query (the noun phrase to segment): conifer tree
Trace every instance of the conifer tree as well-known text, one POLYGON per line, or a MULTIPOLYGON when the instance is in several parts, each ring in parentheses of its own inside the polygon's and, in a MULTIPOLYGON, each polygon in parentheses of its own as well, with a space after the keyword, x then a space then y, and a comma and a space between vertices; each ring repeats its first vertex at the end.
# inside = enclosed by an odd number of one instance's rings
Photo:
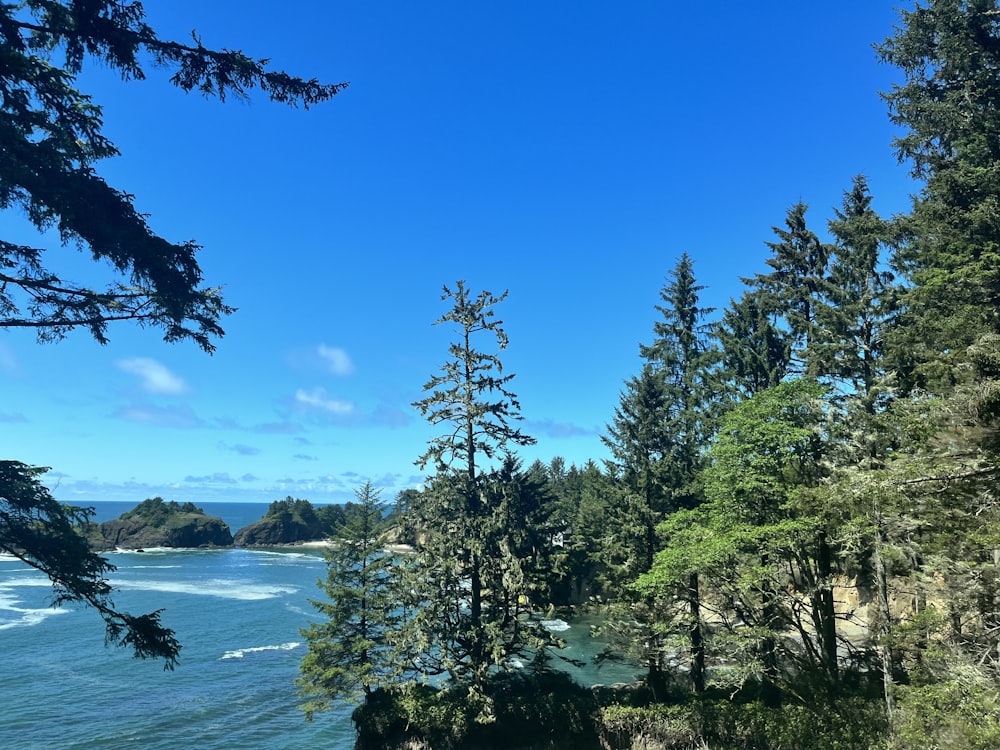
POLYGON ((887 388, 885 359, 887 339, 894 312, 895 291, 892 274, 883 269, 881 250, 890 240, 890 227, 871 207, 872 199, 865 176, 859 175, 853 179, 851 190, 845 192, 842 207, 835 210, 835 218, 828 223, 834 239, 825 303, 818 308, 817 317, 822 332, 815 346, 821 372, 844 383, 848 392, 860 400, 866 413, 874 414, 880 396, 884 396, 887 388))
MULTIPOLYGON (((710 337, 710 327, 702 321, 712 311, 699 306, 699 293, 703 288, 696 283, 691 258, 686 253, 681 256, 660 293, 663 304, 656 307, 663 317, 655 322, 653 344, 640 346, 640 354, 646 361, 640 377, 629 382, 604 439, 613 455, 612 464, 632 495, 616 508, 623 517, 620 527, 625 538, 617 542, 627 548, 630 529, 641 532, 643 553, 628 570, 629 582, 650 569, 659 544, 654 528, 669 512, 698 505, 702 496, 699 481, 703 452, 713 426, 713 418, 718 400, 713 371, 719 356, 710 337)), ((666 644, 656 623, 661 617, 656 602, 648 597, 632 604, 631 616, 646 628, 648 679, 655 695, 663 689, 662 661, 666 644)), ((681 595, 689 606, 687 626, 691 649, 691 673, 693 685, 698 692, 704 688, 704 655, 697 575, 693 573, 681 595)))
POLYGON ((825 279, 830 250, 808 227, 806 221, 807 205, 800 201, 787 210, 784 227, 771 227, 779 241, 766 243, 774 255, 765 261, 773 270, 767 274, 758 274, 751 279, 744 279, 759 295, 763 308, 780 318, 792 340, 791 360, 793 372, 814 377, 818 374, 819 364, 811 347, 816 343, 818 323, 816 317, 820 298, 826 288, 825 279))
POLYGON ((512 668, 512 658, 542 643, 544 634, 531 617, 532 603, 521 542, 533 516, 511 512, 510 508, 539 506, 541 488, 524 477, 513 454, 514 448, 535 442, 514 425, 521 419, 519 402, 509 387, 513 374, 504 374, 499 354, 509 342, 493 308, 507 297, 507 292, 497 297, 486 290, 473 297, 462 280, 452 289, 445 287, 442 299, 453 301, 453 307, 436 324, 454 323, 456 338, 449 346, 450 358, 423 388, 429 395, 414 404, 432 425, 443 427, 444 433, 432 439, 417 465, 432 464, 437 472, 410 512, 425 537, 407 568, 408 586, 413 592, 413 617, 407 622, 399 642, 409 652, 406 658, 425 672, 447 673, 452 679, 481 692, 491 670, 512 668), (479 347, 480 337, 496 346, 494 352, 479 347))
POLYGON ((715 330, 721 351, 720 381, 733 389, 735 398, 745 398, 779 384, 788 372, 790 365, 792 340, 790 334, 778 328, 772 320, 773 314, 759 292, 748 291, 737 301, 732 299, 715 330))
POLYGON ((302 630, 309 649, 300 666, 301 675, 297 683, 306 701, 301 708, 310 721, 316 712, 326 711, 338 700, 354 701, 362 697, 366 702, 377 687, 385 685, 402 671, 393 662, 389 645, 392 633, 399 627, 399 606, 394 588, 393 559, 383 551, 382 535, 386 528, 383 519, 384 507, 377 490, 368 481, 354 492, 359 503, 325 553, 327 575, 319 584, 327 598, 310 602, 325 619, 302 630))
POLYGON ((964 376, 959 369, 970 346, 985 332, 1000 332, 1000 162, 1000 30, 997 20, 1000 9, 996 0, 928 0, 900 13, 901 21, 894 34, 877 47, 883 60, 901 69, 905 80, 884 94, 892 122, 904 131, 894 142, 900 161, 910 165, 913 176, 924 183, 904 224, 906 240, 895 253, 892 264, 907 281, 895 349, 910 362, 903 385, 946 392, 964 376))

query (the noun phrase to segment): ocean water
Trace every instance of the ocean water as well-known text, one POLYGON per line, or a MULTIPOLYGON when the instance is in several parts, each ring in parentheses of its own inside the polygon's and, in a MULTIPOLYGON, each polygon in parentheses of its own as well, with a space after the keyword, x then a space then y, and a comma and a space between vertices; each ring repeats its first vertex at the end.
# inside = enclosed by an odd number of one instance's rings
MULTIPOLYGON (((58 748, 172 750, 176 748, 268 750, 309 747, 347 749, 353 747, 352 705, 342 704, 308 724, 300 713, 294 681, 306 647, 299 630, 318 617, 308 601, 321 595, 316 583, 326 573, 321 552, 296 548, 284 550, 151 550, 107 555, 118 570, 110 576, 119 608, 138 613, 163 608, 163 624, 174 629, 183 647, 177 670, 166 673, 160 663, 133 659, 126 650, 103 647, 104 624, 92 611, 77 607, 49 608, 51 590, 47 579, 13 558, 0 555, 0 680, 4 718, 0 723, 0 747, 22 750, 58 748)), ((568 641, 567 655, 587 661, 600 646, 589 638, 587 624, 554 621, 549 625, 568 641)), ((208 514, 221 516, 234 531, 262 517, 267 505, 215 503, 203 506, 208 514)), ((607 683, 631 679, 633 670, 608 664, 599 670, 590 664, 575 674, 582 683, 607 683)), ((123 502, 97 504, 97 521, 113 518, 133 506, 123 502)))

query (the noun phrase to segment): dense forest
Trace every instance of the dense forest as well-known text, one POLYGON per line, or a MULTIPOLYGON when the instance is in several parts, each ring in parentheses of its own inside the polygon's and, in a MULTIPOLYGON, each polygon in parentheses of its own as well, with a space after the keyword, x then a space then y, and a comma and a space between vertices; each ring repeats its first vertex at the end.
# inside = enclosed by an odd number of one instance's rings
POLYGON ((518 428, 521 408, 499 355, 509 342, 496 312, 506 294, 473 293, 461 282, 443 291, 450 308, 440 321, 454 333, 447 358, 415 406, 440 433, 417 462, 433 472, 423 490, 403 493, 389 522, 416 550, 398 558, 382 554, 383 504, 370 484, 358 490, 359 511, 330 557, 325 601, 316 603, 329 622, 311 628, 300 683, 309 717, 341 698, 365 699, 355 715, 361 748, 417 740, 431 747, 508 745, 515 724, 521 746, 596 743, 627 747, 641 740, 663 747, 990 748, 1000 746, 1000 552, 996 494, 1000 440, 1000 113, 1000 12, 991 1, 936 0, 903 12, 895 34, 876 47, 883 61, 902 71, 902 82, 882 95, 900 132, 894 148, 920 186, 906 215, 879 216, 865 176, 856 176, 822 224, 798 201, 774 227, 767 267, 743 280, 743 293, 720 312, 702 307, 694 260, 685 253, 669 268, 635 375, 625 382, 604 433, 611 460, 570 467, 560 458, 523 467, 516 450, 534 441, 518 428), (644 683, 609 695, 584 692, 555 675, 559 639, 542 625, 540 613, 557 606, 589 606, 602 612, 609 657, 632 660, 643 668, 644 683))

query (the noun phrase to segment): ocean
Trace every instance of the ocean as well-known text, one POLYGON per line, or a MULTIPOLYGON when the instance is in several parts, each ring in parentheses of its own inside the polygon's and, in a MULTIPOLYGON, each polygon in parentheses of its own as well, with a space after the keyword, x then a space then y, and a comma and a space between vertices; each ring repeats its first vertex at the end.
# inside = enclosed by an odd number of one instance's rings
MULTIPOLYGON (((216 550, 164 549, 107 554, 118 570, 110 575, 117 607, 136 613, 163 608, 162 623, 173 629, 183 646, 179 665, 174 672, 163 671, 162 663, 133 659, 125 649, 103 647, 104 624, 94 612, 78 606, 50 609, 51 590, 47 579, 10 556, 0 555, 0 680, 3 687, 4 720, 0 724, 0 747, 25 750, 58 748, 172 750, 176 748, 267 750, 312 747, 352 749, 355 735, 349 716, 355 706, 343 703, 309 723, 303 719, 294 682, 306 647, 299 630, 319 618, 308 599, 323 596, 316 583, 326 573, 321 551, 291 548, 279 550, 220 549, 216 550)), ((632 680, 634 669, 608 663, 599 668, 589 662, 601 645, 589 637, 588 623, 555 621, 551 625, 567 642, 566 655, 589 663, 583 669, 569 668, 583 684, 632 680)), ((225 520, 233 532, 263 516, 266 504, 205 503, 204 510, 225 520)), ((135 505, 130 503, 97 503, 95 521, 113 519, 135 505)))

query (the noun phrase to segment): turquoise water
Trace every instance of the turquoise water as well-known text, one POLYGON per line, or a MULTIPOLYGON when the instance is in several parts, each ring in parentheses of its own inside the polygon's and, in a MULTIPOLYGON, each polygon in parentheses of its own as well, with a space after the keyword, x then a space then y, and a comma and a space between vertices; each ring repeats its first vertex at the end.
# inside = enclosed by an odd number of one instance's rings
MULTIPOLYGON (((174 629, 183 646, 179 668, 166 673, 159 663, 135 660, 124 650, 103 648, 103 624, 93 612, 80 608, 48 609, 50 590, 47 579, 12 558, 0 556, 0 682, 3 686, 4 721, 0 722, 0 748, 160 749, 175 748, 270 750, 307 747, 352 748, 351 705, 343 704, 309 724, 301 717, 294 682, 305 647, 299 630, 316 617, 308 600, 320 595, 315 583, 325 573, 321 552, 305 550, 265 551, 237 549, 207 550, 163 550, 107 555, 118 570, 109 577, 119 591, 115 598, 118 607, 138 613, 164 608, 163 623, 174 629)), ((205 504, 205 511, 228 522, 233 531, 261 517, 267 506, 259 504, 205 504)), ((597 647, 588 637, 585 623, 576 623, 561 632, 573 657, 587 660, 597 647)), ((613 682, 631 678, 630 669, 589 666, 576 674, 582 683, 613 682)), ((132 504, 109 503, 97 505, 97 521, 116 517, 132 504)))

